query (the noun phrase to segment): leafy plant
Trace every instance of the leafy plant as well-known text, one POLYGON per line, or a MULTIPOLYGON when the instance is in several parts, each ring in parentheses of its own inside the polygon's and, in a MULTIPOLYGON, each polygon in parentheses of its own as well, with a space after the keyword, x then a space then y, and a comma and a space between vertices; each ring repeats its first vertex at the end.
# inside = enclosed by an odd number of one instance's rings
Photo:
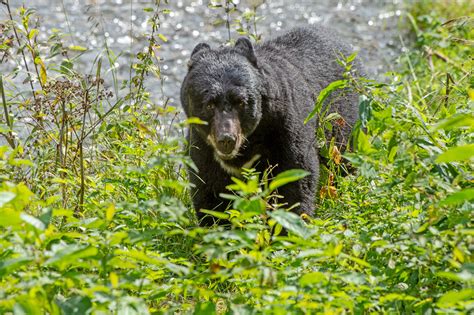
MULTIPOLYGON (((354 88, 360 95, 360 128, 355 129, 352 152, 340 152, 329 139, 325 153, 328 164, 314 218, 299 217, 279 203, 278 188, 307 175, 297 169, 278 174, 247 170, 229 186, 231 206, 225 213, 207 213, 231 221, 232 227, 199 228, 190 206, 186 166, 194 167, 184 151, 183 129, 194 120, 176 124, 177 109, 167 100, 151 101, 145 82, 150 73, 160 78, 156 45, 165 45, 167 40, 160 32, 160 18, 167 12, 158 1, 144 11, 149 15, 149 46, 133 59, 131 81, 118 83, 113 69, 115 55, 107 46, 95 60, 92 73, 83 73, 75 61, 88 47, 65 45, 59 30, 43 42, 33 9, 11 7, 8 1, 0 1, 6 12, 5 21, 0 22, 0 61, 11 60, 17 67, 1 74, 1 137, 5 140, 0 147, 0 314, 86 314, 91 313, 164 314, 357 313, 470 313, 473 309, 473 292, 472 159, 474 84, 472 77, 472 19, 464 16, 466 3, 449 4, 449 20, 442 20, 447 3, 422 1, 411 4, 408 19, 415 35, 398 60, 399 73, 389 73, 385 84, 350 75, 351 55, 341 59, 341 64, 348 69, 346 79, 328 86, 319 96, 312 118, 322 120, 321 138, 338 118, 325 115, 324 102, 328 94, 340 92, 340 88, 354 88), (351 172, 340 172, 342 157, 351 163, 351 172), (110 90, 103 85, 108 78, 114 83, 110 90)), ((222 7, 230 26, 233 2, 226 1, 222 7)), ((249 14, 238 27, 243 27, 256 16, 249 14)))

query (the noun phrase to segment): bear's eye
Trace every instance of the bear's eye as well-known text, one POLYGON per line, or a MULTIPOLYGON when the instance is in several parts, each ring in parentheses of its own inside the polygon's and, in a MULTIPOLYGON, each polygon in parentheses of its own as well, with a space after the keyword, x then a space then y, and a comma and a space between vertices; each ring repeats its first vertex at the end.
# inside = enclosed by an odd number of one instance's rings
POLYGON ((209 103, 206 105, 206 109, 209 111, 213 110, 215 106, 213 103, 209 103))

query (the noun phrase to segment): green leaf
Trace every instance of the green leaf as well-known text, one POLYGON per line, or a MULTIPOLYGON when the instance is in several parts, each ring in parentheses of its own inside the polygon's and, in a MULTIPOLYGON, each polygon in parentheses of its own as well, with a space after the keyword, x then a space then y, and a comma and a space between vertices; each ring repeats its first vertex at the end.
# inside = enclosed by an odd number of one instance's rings
POLYGON ((365 134, 363 130, 360 130, 357 134, 357 148, 359 152, 368 154, 376 151, 371 145, 369 137, 365 134))
POLYGON ((11 208, 7 208, 1 209, 0 207, 0 226, 4 226, 6 227, 10 226, 14 227, 19 226, 22 222, 21 218, 20 217, 20 212, 15 210, 11 208))
POLYGON ((359 258, 349 255, 343 253, 342 256, 362 266, 367 267, 371 267, 371 265, 367 262, 359 258))
POLYGON ((468 271, 466 270, 461 271, 463 272, 458 273, 442 271, 436 273, 436 276, 454 281, 465 282, 469 282, 473 280, 474 280, 474 275, 468 271))
POLYGON ((307 117, 304 121, 305 124, 311 120, 316 114, 318 111, 318 109, 322 108, 322 105, 329 95, 333 92, 338 89, 342 89, 346 87, 348 82, 347 80, 338 80, 331 83, 325 88, 320 92, 316 101, 314 109, 312 111, 307 117))
POLYGON ((17 258, 1 261, 0 262, 0 278, 1 278, 6 275, 15 271, 21 267, 22 266, 27 264, 32 261, 33 261, 33 258, 29 258, 23 257, 21 258, 17 258))
POLYGON ((473 129, 474 127, 474 117, 472 114, 460 113, 449 117, 441 121, 433 127, 435 128, 433 129, 440 130, 438 129, 451 130, 457 128, 464 127, 468 127, 469 129, 473 129))
POLYGON ((234 208, 243 212, 244 213, 249 213, 254 215, 263 213, 265 209, 265 205, 263 201, 259 198, 253 198, 249 200, 241 198, 237 199, 234 203, 234 208))
POLYGON ((78 51, 86 51, 87 49, 87 48, 82 46, 76 45, 73 45, 69 46, 70 51, 71 50, 78 51))
POLYGON ((390 293, 386 295, 380 297, 380 303, 382 303, 383 304, 388 302, 388 303, 396 301, 413 301, 418 300, 414 297, 409 295, 396 293, 390 293))
POLYGON ((38 56, 37 58, 36 56, 34 63, 40 66, 39 77, 40 82, 44 85, 47 81, 47 76, 46 67, 42 59, 38 56))
POLYGON ((220 219, 228 219, 229 217, 230 216, 226 213, 221 212, 217 211, 202 209, 201 208, 200 212, 212 215, 213 216, 220 219))
POLYGON ((40 220, 35 217, 32 216, 25 213, 21 213, 20 216, 21 219, 25 222, 39 230, 44 231, 46 227, 44 223, 40 220))
POLYGON ((299 280, 299 282, 301 286, 305 286, 314 284, 319 283, 323 284, 327 283, 327 278, 325 274, 321 272, 311 272, 302 276, 299 280))
POLYGON ((281 173, 276 176, 271 182, 269 186, 270 191, 274 191, 276 189, 289 183, 297 181, 309 175, 310 175, 310 173, 304 170, 298 169, 291 169, 293 170, 288 170, 281 173))
POLYGON ((89 297, 85 296, 75 295, 63 301, 57 299, 55 302, 62 310, 63 314, 78 315, 85 314, 89 314, 92 307, 92 303, 89 297))
POLYGON ((187 125, 195 124, 202 125, 208 125, 208 122, 204 121, 197 117, 191 117, 187 119, 183 122, 187 125))
POLYGON ((436 304, 441 307, 448 307, 453 306, 460 302, 470 300, 474 298, 474 289, 462 289, 464 290, 456 291, 450 291, 446 293, 442 296, 440 298, 436 304))
POLYGON ((272 217, 275 221, 281 225, 286 229, 299 236, 305 239, 311 235, 310 231, 305 225, 302 219, 297 215, 291 212, 286 211, 282 210, 277 210, 269 213, 270 217, 272 217))
POLYGON ((70 75, 72 72, 74 64, 68 59, 66 59, 62 61, 60 67, 60 73, 64 74, 65 75, 70 75))
POLYGON ((350 63, 355 59, 358 54, 358 52, 356 51, 354 52, 345 59, 346 63, 350 63))
POLYGON ((39 30, 37 29, 31 29, 29 32, 27 37, 31 40, 32 39, 39 33, 39 30))
POLYGON ((436 160, 437 163, 448 162, 458 162, 467 161, 473 158, 474 156, 474 144, 466 144, 468 145, 464 145, 450 148, 446 151, 439 155, 436 160))
POLYGON ((448 196, 440 202, 440 205, 444 206, 445 205, 451 205, 460 204, 466 201, 470 201, 470 200, 474 199, 474 188, 467 188, 460 191, 454 193, 448 196))
POLYGON ((45 262, 45 265, 60 264, 65 264, 72 263, 79 259, 93 256, 97 255, 98 251, 97 248, 87 245, 77 245, 73 244, 59 250, 50 259, 45 262))
POLYGON ((6 204, 13 200, 16 196, 16 194, 12 192, 6 191, 0 191, 0 207, 2 207, 6 204))
POLYGON ((195 307, 193 315, 212 315, 217 314, 216 311, 216 306, 214 303, 210 302, 203 302, 205 303, 199 302, 195 307))
POLYGON ((371 111, 372 99, 371 99, 364 95, 362 95, 361 97, 360 95, 359 106, 359 119, 361 122, 364 129, 367 125, 368 120, 371 118, 371 111))
POLYGON ((41 315, 43 314, 41 305, 38 303, 38 299, 31 298, 30 296, 24 295, 16 299, 18 302, 14 305, 13 314, 18 315, 41 315))
POLYGON ((166 36, 160 33, 159 32, 158 36, 163 42, 167 42, 168 40, 166 36))

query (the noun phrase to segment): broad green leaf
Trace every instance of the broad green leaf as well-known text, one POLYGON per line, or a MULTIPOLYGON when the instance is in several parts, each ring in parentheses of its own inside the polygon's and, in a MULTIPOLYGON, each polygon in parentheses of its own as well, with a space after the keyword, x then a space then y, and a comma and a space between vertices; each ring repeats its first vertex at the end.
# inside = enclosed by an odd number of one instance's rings
POLYGON ((54 254, 54 256, 49 259, 45 262, 45 265, 50 265, 55 264, 66 263, 64 264, 72 263, 79 259, 93 256, 97 255, 98 251, 97 248, 87 245, 79 245, 74 244, 64 247, 66 248, 61 249, 54 254))
POLYGON ((327 283, 327 278, 325 274, 321 272, 311 272, 302 276, 299 280, 300 285, 302 286, 311 285, 316 283, 320 283, 323 284, 327 283))
POLYGON ((0 207, 2 207, 7 203, 8 203, 13 200, 16 196, 16 194, 12 192, 6 191, 0 191, 0 207))
POLYGON ((25 222, 39 230, 44 231, 46 227, 44 223, 41 220, 37 219, 37 218, 25 213, 21 213, 20 216, 21 219, 25 222))
POLYGON ((271 182, 269 186, 270 191, 274 191, 276 189, 289 183, 297 181, 309 175, 310 173, 304 170, 296 169, 291 169, 293 170, 288 170, 281 173, 276 176, 271 182))
POLYGON ((331 83, 325 88, 321 91, 317 98, 315 106, 311 113, 310 113, 304 121, 305 124, 311 120, 316 114, 318 110, 318 109, 322 108, 322 105, 329 95, 336 90, 345 88, 347 85, 348 81, 346 80, 338 80, 331 83))
POLYGON ((65 300, 56 299, 56 303, 61 309, 64 314, 76 315, 89 314, 92 307, 92 303, 89 297, 85 296, 75 295, 65 300))
POLYGON ((450 148, 446 151, 439 155, 436 160, 437 163, 448 162, 459 162, 471 160, 474 156, 474 144, 466 144, 468 145, 464 145, 450 148))
POLYGON ((457 291, 450 291, 446 293, 442 296, 439 299, 436 304, 441 307, 448 307, 453 306, 460 302, 466 301, 474 299, 474 289, 471 289, 467 288, 469 289, 464 289, 457 291))
POLYGON ((460 191, 454 193, 448 196, 440 202, 440 205, 444 206, 445 205, 449 205, 460 204, 466 201, 469 201, 474 199, 474 188, 467 188, 460 191))
POLYGON ((357 148, 359 152, 368 154, 376 151, 371 145, 369 137, 363 132, 365 131, 360 130, 357 134, 357 148))
POLYGON ((43 315, 42 308, 41 304, 40 304, 38 299, 34 299, 29 296, 25 295, 18 298, 16 298, 17 303, 14 305, 13 312, 14 315, 43 315))
POLYGON ((23 257, 21 258, 17 258, 0 261, 0 278, 4 277, 3 276, 15 271, 22 266, 27 264, 32 261, 33 261, 33 258, 29 258, 23 257))
POLYGON ((463 113, 459 113, 461 114, 456 114, 445 119, 441 121, 433 127, 438 130, 440 129, 449 130, 462 127, 468 127, 469 129, 473 129, 474 127, 474 116, 471 114, 463 113))
POLYGON ((234 191, 242 192, 246 194, 250 194, 255 193, 258 191, 258 182, 255 180, 250 179, 247 183, 240 179, 232 176, 231 180, 236 184, 232 184, 225 187, 228 189, 234 191))
POLYGON ((302 219, 297 215, 291 212, 286 211, 282 210, 277 210, 269 212, 270 217, 272 217, 276 222, 284 227, 284 228, 305 239, 311 235, 310 231, 305 225, 302 219))
POLYGON ((0 226, 8 227, 9 226, 15 227, 20 225, 21 223, 22 225, 22 221, 20 217, 20 212, 15 210, 11 208, 2 208, 4 209, 0 209, 0 226))
POLYGON ((265 209, 265 204, 262 199, 258 198, 254 198, 249 200, 240 198, 235 201, 234 202, 234 208, 241 211, 245 213, 250 213, 254 214, 254 215, 263 213, 265 209))
POLYGON ((167 260, 162 258, 163 257, 158 257, 155 255, 149 255, 141 251, 137 250, 116 250, 115 249, 114 254, 120 256, 124 256, 132 258, 136 260, 140 261, 157 266, 163 266, 167 264, 168 262, 167 260))
POLYGON ((149 315, 150 313, 147 304, 142 299, 131 296, 126 295, 117 300, 118 302, 117 309, 115 313, 117 315, 149 315))
POLYGON ((216 310, 216 306, 214 303, 210 302, 199 302, 195 307, 193 315, 213 315, 217 314, 216 310))
POLYGON ((442 271, 436 273, 436 276, 448 279, 454 281, 465 282, 469 282, 473 280, 474 280, 474 274, 471 273, 466 270, 461 271, 463 272, 458 273, 442 271))

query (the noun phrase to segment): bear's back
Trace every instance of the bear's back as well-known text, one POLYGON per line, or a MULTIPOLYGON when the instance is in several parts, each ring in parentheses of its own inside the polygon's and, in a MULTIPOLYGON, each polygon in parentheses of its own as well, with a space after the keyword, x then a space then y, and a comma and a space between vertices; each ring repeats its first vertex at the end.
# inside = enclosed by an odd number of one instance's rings
POLYGON ((344 68, 336 61, 342 58, 341 54, 347 57, 352 53, 351 47, 340 40, 334 32, 326 28, 318 26, 319 27, 303 27, 294 29, 278 37, 269 40, 255 47, 256 51, 257 59, 261 59, 265 63, 273 67, 289 67, 298 69, 298 72, 310 81, 317 86, 325 86, 330 83, 341 78, 344 68))

